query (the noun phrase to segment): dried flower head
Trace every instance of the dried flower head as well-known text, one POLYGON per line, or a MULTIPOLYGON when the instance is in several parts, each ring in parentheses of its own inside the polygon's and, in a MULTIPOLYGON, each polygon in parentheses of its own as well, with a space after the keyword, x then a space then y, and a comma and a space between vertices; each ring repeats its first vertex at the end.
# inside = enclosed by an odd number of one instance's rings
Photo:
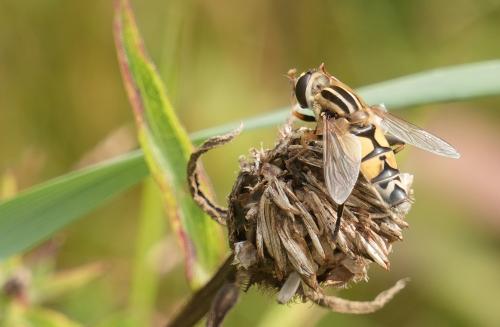
MULTIPOLYGON (((373 261, 385 269, 389 268, 389 256, 393 242, 403 239, 402 230, 409 225, 403 220, 411 205, 410 200, 392 208, 388 207, 374 187, 360 175, 356 185, 347 201, 337 238, 333 238, 337 215, 337 206, 328 195, 323 178, 323 152, 321 140, 310 140, 305 144, 304 139, 313 131, 306 128, 292 129, 290 125, 285 125, 274 148, 267 150, 252 150, 250 158, 241 160, 241 169, 230 195, 228 209, 224 210, 214 204, 199 190, 196 172, 196 162, 201 154, 218 145, 228 142, 238 134, 239 130, 230 134, 210 139, 194 154, 188 168, 192 193, 196 201, 217 221, 224 221, 228 229, 230 246, 233 251, 235 265, 241 280, 246 280, 246 287, 255 284, 278 290, 278 302, 285 303, 294 297, 308 299, 339 312, 361 313, 372 312, 380 308, 398 291, 404 286, 404 281, 400 281, 392 288, 380 294, 373 302, 356 302, 325 295, 323 289, 328 286, 343 287, 352 282, 367 280, 367 269, 373 261)), ((400 178, 410 191, 413 177, 408 174, 401 174, 400 178)))

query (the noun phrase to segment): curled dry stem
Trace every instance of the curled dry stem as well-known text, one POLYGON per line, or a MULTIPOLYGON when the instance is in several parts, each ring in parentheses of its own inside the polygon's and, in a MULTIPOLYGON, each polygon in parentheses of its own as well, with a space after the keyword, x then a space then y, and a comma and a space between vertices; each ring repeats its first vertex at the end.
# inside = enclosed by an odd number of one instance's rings
POLYGON ((226 225, 227 212, 227 208, 221 207, 209 198, 200 188, 198 166, 198 162, 201 156, 208 151, 229 142, 241 133, 243 126, 242 123, 238 128, 226 134, 212 137, 207 140, 196 150, 191 155, 187 167, 187 172, 189 188, 191 194, 195 202, 212 218, 221 225, 226 225))
POLYGON ((307 287, 304 287, 305 296, 310 299, 318 305, 339 313, 356 314, 363 314, 372 313, 382 308, 400 291, 404 288, 409 280, 408 278, 400 280, 393 286, 377 295, 375 299, 371 301, 353 301, 344 299, 334 296, 328 296, 321 292, 313 290, 307 287))

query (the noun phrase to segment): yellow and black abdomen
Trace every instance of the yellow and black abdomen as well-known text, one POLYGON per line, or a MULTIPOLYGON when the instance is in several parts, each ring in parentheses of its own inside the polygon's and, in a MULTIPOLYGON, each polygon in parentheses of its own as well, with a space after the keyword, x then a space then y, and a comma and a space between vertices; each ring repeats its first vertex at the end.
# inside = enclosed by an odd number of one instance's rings
POLYGON ((395 206, 407 200, 408 196, 399 176, 400 173, 398 169, 394 153, 383 133, 381 129, 374 125, 368 125, 367 127, 355 128, 351 131, 359 137, 362 147, 362 153, 361 172, 366 179, 371 182, 378 191, 384 201, 391 207, 395 206))

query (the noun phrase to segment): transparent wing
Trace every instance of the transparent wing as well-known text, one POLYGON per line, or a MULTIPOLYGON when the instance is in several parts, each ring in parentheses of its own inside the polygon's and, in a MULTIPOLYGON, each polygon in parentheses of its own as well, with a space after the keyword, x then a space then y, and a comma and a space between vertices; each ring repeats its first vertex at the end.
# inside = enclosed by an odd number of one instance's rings
POLYGON ((327 189, 332 199, 338 204, 344 203, 352 191, 359 175, 361 159, 361 145, 357 137, 349 132, 348 128, 342 127, 340 125, 341 120, 337 120, 324 118, 323 133, 324 176, 327 189))
POLYGON ((460 154, 449 144, 440 138, 402 119, 392 115, 387 112, 377 108, 372 108, 373 111, 381 118, 380 125, 386 132, 406 143, 439 155, 452 158, 459 158, 460 154))

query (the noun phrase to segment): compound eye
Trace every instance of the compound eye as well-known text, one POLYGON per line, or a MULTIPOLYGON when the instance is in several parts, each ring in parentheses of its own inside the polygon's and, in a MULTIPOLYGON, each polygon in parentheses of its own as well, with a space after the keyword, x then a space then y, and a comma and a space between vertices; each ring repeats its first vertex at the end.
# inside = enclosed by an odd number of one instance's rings
POLYGON ((306 72, 299 78, 296 84, 295 89, 295 93, 297 100, 302 108, 308 108, 307 98, 306 93, 307 87, 312 74, 311 72, 306 72))

